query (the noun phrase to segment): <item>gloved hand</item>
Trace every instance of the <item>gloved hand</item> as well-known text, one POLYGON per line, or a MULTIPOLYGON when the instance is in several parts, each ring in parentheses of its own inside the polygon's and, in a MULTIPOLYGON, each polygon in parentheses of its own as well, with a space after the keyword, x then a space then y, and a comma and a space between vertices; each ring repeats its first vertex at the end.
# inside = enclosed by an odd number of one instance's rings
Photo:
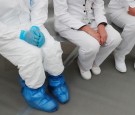
POLYGON ((38 46, 38 39, 40 39, 36 36, 35 36, 33 32, 29 30, 30 31, 26 31, 22 30, 20 34, 20 39, 21 39, 32 45, 37 46, 38 46))
POLYGON ((33 33, 38 39, 38 45, 36 46, 41 47, 42 47, 45 42, 45 38, 43 33, 40 31, 39 27, 35 26, 32 26, 30 30, 32 33, 33 31, 33 33))

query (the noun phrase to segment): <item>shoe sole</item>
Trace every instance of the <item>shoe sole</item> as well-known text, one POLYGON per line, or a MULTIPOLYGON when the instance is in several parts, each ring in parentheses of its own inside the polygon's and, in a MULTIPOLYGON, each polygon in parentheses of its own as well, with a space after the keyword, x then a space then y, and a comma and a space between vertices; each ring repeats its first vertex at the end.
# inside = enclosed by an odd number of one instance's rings
POLYGON ((37 108, 32 105, 28 104, 26 100, 25 99, 26 102, 29 106, 30 107, 39 111, 42 111, 50 113, 56 112, 59 108, 60 107, 57 107, 51 110, 51 111, 40 109, 37 108))

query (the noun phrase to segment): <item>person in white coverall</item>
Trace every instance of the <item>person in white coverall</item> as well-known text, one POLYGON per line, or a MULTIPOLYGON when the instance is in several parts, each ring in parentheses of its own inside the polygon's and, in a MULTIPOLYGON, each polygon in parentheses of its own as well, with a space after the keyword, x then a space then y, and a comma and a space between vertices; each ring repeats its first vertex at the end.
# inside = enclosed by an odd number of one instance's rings
POLYGON ((79 46, 79 52, 78 63, 80 71, 82 77, 87 80, 91 78, 91 74, 90 69, 95 75, 100 74, 101 71, 100 66, 103 62, 114 49, 119 45, 121 41, 121 37, 119 33, 108 24, 107 25, 107 20, 105 16, 103 15, 105 14, 104 9, 104 1, 102 0, 52 0, 54 1, 55 21, 55 29, 61 36, 66 38, 73 43, 78 46, 79 46))
MULTIPOLYGON (((127 54, 129 54, 133 47, 134 47, 135 43, 135 0, 111 0, 108 6, 109 11, 108 9, 109 15, 110 17, 112 22, 116 25, 123 29, 122 34, 121 32, 122 39, 123 39, 121 43, 116 49, 114 53, 115 61, 115 65, 117 70, 121 72, 126 72, 127 70, 127 68, 125 62, 125 58, 127 54)), ((135 69, 135 65, 134 63, 134 67, 135 69)))
POLYGON ((56 111, 58 109, 58 105, 54 99, 46 93, 44 85, 45 80, 46 76, 45 75, 45 71, 48 72, 48 87, 51 92, 61 103, 65 103, 69 100, 69 96, 67 87, 62 74, 64 68, 61 57, 62 51, 59 43, 53 39, 44 26, 42 25, 46 22, 48 13, 48 0, 0 0, 0 54, 11 62, 18 67, 20 76, 20 80, 22 88, 22 94, 28 104, 32 107, 41 110, 45 111, 50 112, 56 111))

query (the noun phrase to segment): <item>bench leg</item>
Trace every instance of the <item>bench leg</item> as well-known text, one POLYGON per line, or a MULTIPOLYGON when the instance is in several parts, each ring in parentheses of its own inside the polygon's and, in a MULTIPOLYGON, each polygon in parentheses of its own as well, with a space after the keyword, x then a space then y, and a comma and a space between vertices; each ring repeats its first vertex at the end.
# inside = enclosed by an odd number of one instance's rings
POLYGON ((79 47, 76 47, 69 55, 64 61, 64 66, 66 67, 70 65, 74 60, 76 57, 77 59, 78 53, 78 51, 79 47))

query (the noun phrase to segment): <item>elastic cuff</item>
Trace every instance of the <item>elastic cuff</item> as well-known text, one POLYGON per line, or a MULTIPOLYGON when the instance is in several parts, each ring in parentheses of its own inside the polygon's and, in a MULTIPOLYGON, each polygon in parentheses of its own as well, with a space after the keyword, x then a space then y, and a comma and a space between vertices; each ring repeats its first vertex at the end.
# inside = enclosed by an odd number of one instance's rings
POLYGON ((130 1, 129 5, 131 8, 135 8, 135 1, 131 2, 130 1))
POLYGON ((105 26, 107 26, 107 23, 105 22, 101 22, 98 26, 101 24, 105 26))
POLYGON ((77 30, 79 30, 85 26, 88 26, 86 24, 82 26, 77 30))
POLYGON ((20 39, 24 40, 25 36, 25 32, 26 33, 24 30, 21 30, 20 37, 20 39))
POLYGON ((87 25, 81 22, 71 27, 70 28, 74 30, 79 30, 81 27, 87 25))
POLYGON ((39 30, 41 29, 37 26, 33 26, 32 25, 31 30, 36 30, 34 29, 39 30))

